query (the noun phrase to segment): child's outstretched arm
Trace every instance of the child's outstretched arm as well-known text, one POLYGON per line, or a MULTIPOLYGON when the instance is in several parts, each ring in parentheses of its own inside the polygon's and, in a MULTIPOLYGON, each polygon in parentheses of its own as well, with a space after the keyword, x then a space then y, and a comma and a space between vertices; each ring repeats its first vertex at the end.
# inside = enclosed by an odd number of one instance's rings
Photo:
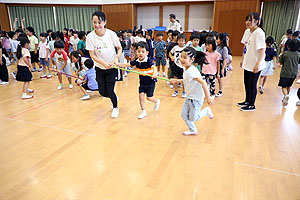
POLYGON ((152 75, 153 79, 157 78, 157 67, 154 65, 153 64, 151 68, 153 69, 153 77, 152 75))
POLYGON ((171 84, 178 83, 183 83, 183 79, 177 79, 171 78, 170 81, 171 84))
POLYGON ((210 96, 209 89, 208 91, 207 83, 200 77, 196 78, 193 79, 195 80, 201 84, 205 94, 207 101, 208 104, 210 105, 214 105, 214 101, 210 96))

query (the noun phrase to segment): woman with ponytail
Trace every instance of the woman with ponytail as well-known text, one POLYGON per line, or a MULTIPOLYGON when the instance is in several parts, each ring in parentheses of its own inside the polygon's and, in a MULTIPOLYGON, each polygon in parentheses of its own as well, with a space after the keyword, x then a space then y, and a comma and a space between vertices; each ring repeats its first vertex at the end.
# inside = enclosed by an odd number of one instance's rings
POLYGON ((256 110, 255 106, 255 102, 257 93, 257 85, 258 79, 262 70, 266 67, 265 58, 265 51, 266 47, 265 38, 265 33, 263 29, 262 30, 263 21, 257 12, 253 12, 246 16, 246 29, 242 38, 241 43, 244 44, 244 49, 243 54, 242 61, 240 65, 244 70, 244 83, 245 87, 246 95, 245 101, 237 104, 238 106, 242 107, 240 111, 254 111, 256 110))
POLYGON ((20 38, 20 43, 18 44, 17 51, 16 55, 18 60, 17 72, 16 79, 17 81, 24 82, 23 89, 22 100, 34 98, 32 97, 34 96, 26 94, 29 92, 29 93, 33 93, 35 91, 31 89, 29 89, 29 84, 32 79, 32 75, 30 70, 32 67, 30 59, 31 56, 29 51, 30 45, 30 41, 26 38, 20 38))
POLYGON ((183 74, 183 79, 171 79, 170 83, 174 84, 175 82, 179 83, 180 82, 184 84, 185 90, 187 96, 182 109, 181 114, 182 117, 186 123, 189 129, 188 131, 183 132, 183 135, 197 135, 197 129, 194 123, 195 122, 208 115, 211 120, 213 118, 213 114, 211 110, 208 106, 204 109, 200 110, 203 105, 205 96, 209 105, 214 105, 214 100, 210 97, 210 93, 207 86, 206 82, 203 80, 201 75, 199 71, 192 63, 197 63, 201 66, 204 64, 208 64, 205 57, 205 53, 197 51, 192 47, 187 47, 182 51, 180 60, 182 65, 186 68, 183 74))

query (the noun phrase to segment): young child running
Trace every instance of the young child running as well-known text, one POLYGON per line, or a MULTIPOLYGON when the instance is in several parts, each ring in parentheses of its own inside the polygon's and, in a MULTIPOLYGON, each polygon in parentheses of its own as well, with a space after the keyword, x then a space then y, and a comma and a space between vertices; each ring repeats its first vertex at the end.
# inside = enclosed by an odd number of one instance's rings
MULTIPOLYGON (((70 60, 67 55, 67 53, 63 50, 64 48, 64 43, 61 41, 55 41, 54 46, 55 50, 51 53, 50 58, 50 70, 52 67, 52 61, 55 56, 56 60, 55 64, 56 63, 58 74, 59 85, 57 89, 60 90, 63 88, 62 78, 62 74, 59 72, 63 72, 66 74, 72 74, 70 66, 70 60)), ((67 76, 69 84, 69 88, 72 89, 73 87, 71 80, 71 76, 67 76)))
POLYGON ((17 50, 17 54, 16 54, 18 61, 17 71, 16 80, 22 82, 24 82, 23 89, 22 100, 34 98, 32 97, 34 96, 26 94, 29 92, 29 93, 33 93, 35 91, 31 89, 29 89, 29 84, 32 79, 32 75, 30 70, 32 67, 30 59, 30 55, 31 57, 29 50, 30 46, 30 42, 29 39, 25 38, 21 38, 19 39, 20 43, 18 45, 17 50))
POLYGON ((137 43, 136 52, 137 58, 133 61, 130 62, 130 64, 121 64, 120 62, 120 67, 136 67, 140 72, 152 75, 152 77, 141 75, 139 75, 140 82, 139 91, 139 98, 140 106, 142 110, 142 112, 138 117, 138 119, 141 119, 147 116, 147 112, 146 111, 144 97, 145 99, 145 93, 147 96, 147 100, 152 102, 155 103, 154 109, 155 111, 159 109, 160 101, 160 100, 153 97, 153 95, 155 88, 156 78, 157 74, 157 70, 152 60, 147 56, 149 52, 149 48, 147 43, 145 42, 139 42, 137 43))
POLYGON ((208 115, 211 120, 213 118, 213 114, 211 110, 208 106, 200 111, 204 101, 205 96, 209 105, 214 105, 214 100, 210 96, 209 90, 208 90, 206 82, 203 80, 199 71, 193 64, 195 62, 202 66, 203 64, 207 62, 205 58, 205 53, 198 51, 191 47, 186 47, 183 51, 181 55, 181 63, 186 69, 183 75, 183 79, 171 79, 171 82, 175 83, 176 82, 183 82, 186 92, 187 96, 182 109, 181 115, 184 120, 188 126, 189 130, 183 132, 183 135, 194 135, 198 134, 197 129, 194 123, 195 122, 208 115))
POLYGON ((202 67, 202 74, 203 78, 207 83, 210 91, 210 95, 213 99, 215 96, 215 85, 216 73, 218 77, 220 74, 220 64, 219 60, 221 59, 221 55, 217 52, 216 51, 216 43, 215 39, 211 38, 207 38, 206 41, 205 46, 206 50, 205 55, 206 53, 206 58, 209 64, 204 64, 202 67))
MULTIPOLYGON (((169 55, 171 59, 174 63, 175 64, 171 66, 172 74, 173 74, 175 79, 182 79, 183 74, 184 70, 184 66, 182 66, 180 60, 182 51, 185 47, 186 36, 183 34, 179 34, 177 37, 178 45, 173 47, 171 51, 170 50, 170 55, 169 55)), ((178 95, 178 84, 176 81, 174 85, 175 90, 173 94, 172 95, 173 97, 177 97, 178 95)), ((182 98, 186 98, 186 94, 183 86, 182 98)))
POLYGON ((299 49, 300 45, 300 43, 298 39, 293 39, 288 43, 288 48, 289 50, 284 52, 281 56, 279 61, 282 66, 279 83, 278 86, 282 87, 282 90, 284 97, 282 101, 283 106, 287 106, 288 104, 290 89, 293 83, 297 76, 298 70, 298 65, 300 62, 300 54, 297 50, 299 49))
POLYGON ((49 66, 49 62, 50 50, 49 45, 47 43, 47 33, 41 33, 40 36, 41 42, 40 40, 39 47, 39 52, 40 64, 43 68, 43 74, 39 77, 42 78, 48 78, 46 79, 52 78, 51 70, 50 72, 48 69, 48 76, 47 73, 47 67, 49 66))
POLYGON ((266 39, 266 47, 265 54, 266 68, 265 68, 261 71, 259 83, 259 90, 260 94, 263 94, 264 90, 264 86, 266 82, 267 78, 267 76, 273 75, 274 70, 276 65, 276 59, 277 53, 276 49, 272 48, 272 44, 273 45, 275 41, 273 37, 272 36, 268 36, 266 39))
POLYGON ((162 75, 163 77, 167 77, 166 73, 165 72, 166 61, 165 54, 166 47, 167 43, 163 40, 163 33, 159 32, 156 36, 157 36, 158 40, 154 45, 154 53, 156 61, 156 65, 158 69, 158 76, 162 75), (162 66, 162 74, 160 74, 160 66, 162 66))
POLYGON ((81 100, 86 100, 90 99, 90 97, 87 93, 87 90, 92 91, 97 91, 98 89, 98 84, 96 80, 96 72, 94 68, 94 63, 92 59, 87 59, 84 63, 84 64, 88 69, 83 77, 82 76, 83 81, 79 79, 78 79, 75 81, 80 88, 84 95, 81 99, 80 97, 81 100))

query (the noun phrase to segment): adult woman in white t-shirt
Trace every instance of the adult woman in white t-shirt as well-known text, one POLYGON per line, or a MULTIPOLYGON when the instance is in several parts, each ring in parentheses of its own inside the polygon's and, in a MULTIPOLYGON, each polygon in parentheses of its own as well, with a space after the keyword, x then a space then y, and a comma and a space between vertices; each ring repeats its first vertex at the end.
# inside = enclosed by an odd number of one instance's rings
POLYGON ((260 75, 261 70, 265 68, 266 66, 264 59, 265 57, 265 50, 266 46, 265 41, 265 34, 262 28, 263 23, 262 20, 257 12, 253 12, 246 16, 246 29, 242 38, 241 43, 244 44, 244 48, 242 61, 240 65, 244 70, 244 83, 245 87, 246 95, 245 101, 237 104, 238 106, 242 107, 240 111, 256 111, 255 105, 255 101, 257 93, 257 82, 260 75))
POLYGON ((118 117, 119 111, 118 106, 117 97, 114 91, 115 84, 118 79, 118 70, 113 68, 112 69, 112 65, 118 65, 118 60, 122 53, 122 48, 119 40, 115 32, 105 28, 106 22, 106 18, 104 13, 100 11, 95 11, 92 16, 94 31, 88 34, 86 40, 86 50, 89 50, 90 57, 94 60, 95 64, 96 74, 96 79, 98 83, 99 93, 104 97, 110 98, 113 106, 112 117, 114 118, 118 117), (115 48, 118 50, 116 54, 115 48))

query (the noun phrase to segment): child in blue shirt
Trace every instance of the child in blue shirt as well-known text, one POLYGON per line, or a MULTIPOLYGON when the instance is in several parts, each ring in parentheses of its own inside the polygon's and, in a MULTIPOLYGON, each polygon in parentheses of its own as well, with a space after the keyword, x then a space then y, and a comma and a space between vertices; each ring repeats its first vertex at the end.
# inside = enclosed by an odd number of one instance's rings
POLYGON ((130 62, 130 64, 124 64, 120 63, 119 66, 122 67, 129 67, 131 66, 137 68, 140 72, 152 75, 152 77, 141 75, 139 75, 140 82, 139 91, 139 100, 142 111, 142 112, 138 117, 138 119, 141 119, 147 116, 147 113, 145 107, 145 103, 144 99, 145 97, 145 93, 147 96, 147 100, 151 101, 151 102, 155 103, 154 110, 158 110, 160 104, 160 100, 153 97, 153 93, 154 93, 157 74, 157 70, 152 60, 147 56, 149 52, 149 48, 147 43, 142 41, 137 43, 136 48, 136 54, 137 58, 133 61, 130 62))
POLYGON ((96 72, 94 68, 94 63, 92 59, 87 59, 84 63, 84 64, 88 69, 85 74, 83 78, 82 77, 83 81, 79 79, 75 81, 80 88, 84 95, 81 99, 80 97, 81 100, 86 100, 90 99, 90 96, 88 95, 86 90, 95 91, 99 90, 98 89, 98 84, 96 80, 96 72))
POLYGON ((158 69, 158 74, 156 75, 160 76, 160 64, 162 67, 162 75, 163 77, 167 77, 166 73, 165 72, 166 61, 165 52, 167 44, 163 39, 163 33, 159 32, 157 35, 158 40, 154 45, 154 53, 156 61, 156 65, 158 69))

